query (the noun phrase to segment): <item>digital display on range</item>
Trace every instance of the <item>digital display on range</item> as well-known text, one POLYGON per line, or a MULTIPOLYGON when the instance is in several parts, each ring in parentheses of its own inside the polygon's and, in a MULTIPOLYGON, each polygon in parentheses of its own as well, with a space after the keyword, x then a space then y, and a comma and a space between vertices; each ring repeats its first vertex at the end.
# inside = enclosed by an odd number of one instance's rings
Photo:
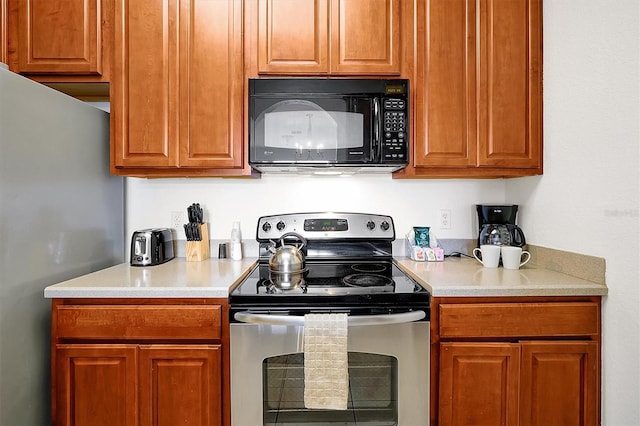
POLYGON ((333 231, 348 231, 348 221, 345 219, 305 219, 304 224, 304 231, 314 232, 333 231))

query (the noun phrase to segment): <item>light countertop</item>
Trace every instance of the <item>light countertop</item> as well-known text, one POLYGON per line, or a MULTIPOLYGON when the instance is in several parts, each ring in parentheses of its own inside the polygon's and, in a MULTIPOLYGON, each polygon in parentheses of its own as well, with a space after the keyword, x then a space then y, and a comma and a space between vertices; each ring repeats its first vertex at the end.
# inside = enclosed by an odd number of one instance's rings
MULTIPOLYGON (((210 259, 199 262, 188 262, 183 258, 176 258, 164 264, 148 267, 133 267, 125 263, 47 287, 43 293, 46 298, 227 298, 229 290, 239 283, 253 268, 258 259, 250 258, 237 261, 226 259, 210 259)), ((449 258, 443 262, 416 262, 406 258, 396 258, 401 269, 426 288, 435 297, 462 296, 599 296, 608 294, 605 285, 546 269, 525 266, 519 270, 508 270, 501 267, 493 269, 485 268, 475 260, 463 258, 449 258)))
POLYGON ((187 262, 185 258, 175 258, 170 261, 160 265, 145 267, 134 266, 124 263, 54 285, 45 288, 44 293, 45 298, 199 298, 228 298, 229 289, 241 281, 250 271, 257 261, 254 257, 241 260, 220 259, 210 259, 198 262, 187 262))
POLYGON ((460 296, 601 296, 607 294, 607 286, 547 269, 530 267, 525 266, 518 270, 509 270, 502 267, 496 268, 484 268, 477 260, 462 258, 448 258, 443 262, 416 262, 407 258, 398 258, 397 262, 401 269, 426 288, 435 297, 460 296))

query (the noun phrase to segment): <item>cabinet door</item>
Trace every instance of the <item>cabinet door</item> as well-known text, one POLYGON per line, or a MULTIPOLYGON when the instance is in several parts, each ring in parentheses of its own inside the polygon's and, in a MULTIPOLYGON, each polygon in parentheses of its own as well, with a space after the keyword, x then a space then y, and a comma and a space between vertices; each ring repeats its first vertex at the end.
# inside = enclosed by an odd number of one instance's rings
POLYGON ((400 59, 401 25, 401 9, 400 0, 331 0, 331 74, 376 74, 399 75, 401 71, 400 59))
POLYGON ((419 32, 417 37, 417 77, 416 82, 414 166, 461 167, 475 167, 476 163, 476 42, 476 0, 430 0, 417 3, 417 16, 419 32))
POLYGON ((140 353, 140 424, 164 426, 182 425, 205 426, 222 424, 222 410, 221 347, 217 345, 141 345, 140 353))
POLYGON ((541 80, 542 57, 541 39, 542 23, 541 0, 479 0, 479 71, 479 166, 493 166, 503 168, 541 168, 542 120, 542 97, 541 80))
POLYGON ((54 387, 55 395, 54 425, 87 426, 137 425, 137 391, 136 387, 137 349, 135 345, 56 345, 56 370, 54 387))
POLYGON ((440 346, 439 419, 441 426, 456 425, 516 425, 518 421, 520 350, 520 345, 512 343, 442 343, 440 346))
POLYGON ((177 105, 178 75, 177 47, 178 9, 176 1, 152 0, 115 0, 115 52, 113 81, 111 91, 112 145, 112 161, 116 167, 176 167, 178 163, 178 109, 177 105))
POLYGON ((23 73, 72 74, 102 74, 102 53, 101 0, 21 0, 17 2, 18 14, 18 32, 17 52, 18 60, 16 72, 23 73))
POLYGON ((329 70, 329 0, 259 0, 258 9, 258 73, 263 74, 327 74, 329 70))
POLYGON ((521 389, 522 387, 520 425, 599 425, 599 419, 597 395, 599 391, 598 346, 596 342, 522 342, 522 350, 521 389))
POLYGON ((177 169, 181 167, 199 169, 239 169, 243 168, 242 5, 241 0, 206 1, 116 0, 115 50, 116 54, 112 90, 112 161, 115 168, 158 169, 177 169))
POLYGON ((0 0, 0 62, 8 64, 8 12, 8 0, 0 0))
POLYGON ((369 75, 373 74, 396 75, 401 74, 401 6, 399 0, 260 0, 258 10, 258 74, 288 74, 331 75, 350 74, 369 75))
POLYGON ((179 50, 180 76, 179 80, 180 152, 179 167, 216 168, 243 168, 243 84, 242 27, 242 0, 206 1, 191 1, 183 0, 180 4, 179 39, 179 50))

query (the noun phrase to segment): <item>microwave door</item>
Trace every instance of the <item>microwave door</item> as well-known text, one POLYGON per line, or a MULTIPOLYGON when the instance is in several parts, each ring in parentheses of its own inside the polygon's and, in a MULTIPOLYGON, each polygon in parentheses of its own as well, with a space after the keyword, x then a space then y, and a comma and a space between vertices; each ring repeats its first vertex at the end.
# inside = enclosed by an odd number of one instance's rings
POLYGON ((322 98, 290 99, 271 101, 271 104, 263 108, 261 114, 256 118, 254 136, 258 138, 257 144, 265 157, 269 154, 276 161, 290 161, 302 164, 364 163, 371 160, 371 143, 367 143, 371 130, 371 102, 365 98, 326 97, 322 98))

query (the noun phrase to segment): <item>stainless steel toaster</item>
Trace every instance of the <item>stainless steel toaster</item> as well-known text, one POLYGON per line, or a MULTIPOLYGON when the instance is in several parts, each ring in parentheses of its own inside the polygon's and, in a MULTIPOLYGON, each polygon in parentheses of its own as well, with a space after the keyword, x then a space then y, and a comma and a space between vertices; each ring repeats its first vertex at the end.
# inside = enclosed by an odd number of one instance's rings
POLYGON ((172 231, 168 228, 152 228, 135 231, 132 236, 130 262, 131 266, 151 266, 164 263, 174 258, 174 240, 172 231))

